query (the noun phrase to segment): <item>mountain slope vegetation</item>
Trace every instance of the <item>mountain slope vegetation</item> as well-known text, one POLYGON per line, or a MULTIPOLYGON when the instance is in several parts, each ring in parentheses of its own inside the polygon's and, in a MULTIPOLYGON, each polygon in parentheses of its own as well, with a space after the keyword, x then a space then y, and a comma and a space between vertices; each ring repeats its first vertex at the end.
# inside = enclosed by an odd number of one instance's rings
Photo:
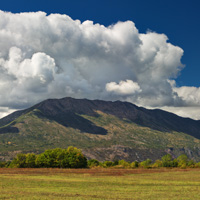
POLYGON ((117 101, 115 102, 110 102, 95 100, 64 98, 62 99, 52 99, 44 101, 32 107, 9 115, 0 120, 0 159, 12 159, 17 153, 21 152, 28 153, 28 152, 41 153, 46 149, 57 148, 65 148, 69 146, 75 146, 82 149, 85 155, 89 158, 94 158, 101 161, 106 160, 115 160, 124 159, 130 161, 136 160, 140 161, 149 158, 155 160, 167 153, 171 154, 175 157, 185 152, 191 158, 198 161, 200 153, 200 122, 190 119, 179 117, 171 113, 159 110, 148 110, 144 108, 138 107, 130 103, 117 101))

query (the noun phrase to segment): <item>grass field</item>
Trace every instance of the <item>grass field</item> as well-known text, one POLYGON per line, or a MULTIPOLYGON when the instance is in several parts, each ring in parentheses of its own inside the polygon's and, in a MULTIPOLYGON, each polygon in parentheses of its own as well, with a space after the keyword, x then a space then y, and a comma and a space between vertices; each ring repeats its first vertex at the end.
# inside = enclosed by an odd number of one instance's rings
POLYGON ((78 200, 85 199, 120 199, 151 200, 160 200, 165 199, 174 200, 172 199, 181 200, 196 200, 200 199, 200 169, 140 169, 130 169, 132 170, 124 169, 4 169, 0 169, 0 199, 38 199, 36 200, 45 199, 74 199, 78 200))

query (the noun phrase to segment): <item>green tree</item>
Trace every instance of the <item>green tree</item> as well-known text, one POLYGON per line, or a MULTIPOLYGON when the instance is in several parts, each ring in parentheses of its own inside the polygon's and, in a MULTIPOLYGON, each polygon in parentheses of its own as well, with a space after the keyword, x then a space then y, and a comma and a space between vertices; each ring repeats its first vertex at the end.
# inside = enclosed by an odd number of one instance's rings
POLYGON ((26 154, 26 167, 31 168, 35 168, 36 166, 36 162, 35 164, 36 159, 36 155, 32 153, 28 153, 30 154, 26 154))
POLYGON ((154 168, 159 168, 163 166, 163 162, 160 160, 156 160, 152 166, 154 168))
POLYGON ((35 162, 38 167, 44 167, 48 168, 50 167, 54 168, 57 167, 61 167, 59 166, 59 162, 58 158, 60 154, 61 154, 63 150, 59 148, 54 149, 46 150, 45 152, 38 155, 35 162))
POLYGON ((122 166, 124 168, 130 168, 131 164, 128 162, 124 160, 119 160, 118 163, 118 165, 122 166))
POLYGON ((107 168, 110 167, 114 166, 114 162, 110 161, 104 161, 103 163, 103 167, 107 168))
POLYGON ((193 160, 189 160, 187 164, 188 167, 193 168, 195 167, 195 162, 193 160))
POLYGON ((178 163, 178 167, 185 168, 188 164, 189 160, 187 156, 188 155, 183 154, 181 155, 177 158, 178 163))
POLYGON ((2 168, 6 167, 7 163, 6 162, 0 161, 0 168, 2 168))
POLYGON ((88 160, 88 167, 90 167, 90 168, 99 166, 99 161, 95 159, 90 159, 92 160, 88 160))
POLYGON ((119 160, 115 160, 114 162, 114 166, 117 166, 119 164, 119 160))
POLYGON ((200 162, 199 162, 195 164, 195 168, 200 168, 200 162))
POLYGON ((44 168, 42 167, 46 168, 44 167, 49 167, 49 164, 47 159, 46 158, 45 154, 43 153, 38 155, 37 156, 35 162, 36 166, 40 168, 44 168))
POLYGON ((10 165, 12 167, 23 168, 27 167, 26 164, 26 154, 20 153, 21 154, 17 154, 17 155, 13 160, 10 165))
POLYGON ((150 168, 151 166, 152 160, 148 159, 139 163, 139 167, 146 168, 150 168))
POLYGON ((67 149, 64 149, 58 153, 57 158, 58 166, 61 168, 70 168, 71 167, 69 163, 68 155, 69 153, 68 154, 67 149))
POLYGON ((139 166, 139 162, 137 161, 135 161, 131 163, 130 166, 132 168, 138 168, 139 166))
POLYGON ((172 167, 173 165, 172 156, 169 154, 164 155, 161 159, 162 161, 162 166, 165 167, 172 167))
POLYGON ((175 158, 172 162, 172 167, 178 167, 178 160, 176 159, 175 158))
POLYGON ((70 168, 86 168, 87 166, 87 160, 85 156, 83 155, 81 150, 75 147, 70 146, 70 148, 69 146, 66 152, 67 152, 67 157, 68 163, 70 168))

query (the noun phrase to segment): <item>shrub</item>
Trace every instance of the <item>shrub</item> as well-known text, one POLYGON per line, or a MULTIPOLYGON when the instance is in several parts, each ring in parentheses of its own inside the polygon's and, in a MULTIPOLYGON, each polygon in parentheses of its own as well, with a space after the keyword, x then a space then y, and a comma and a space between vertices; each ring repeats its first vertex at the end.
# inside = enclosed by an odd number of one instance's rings
POLYGON ((162 162, 162 166, 165 167, 173 167, 174 165, 172 158, 173 157, 169 154, 166 155, 161 158, 162 162))
POLYGON ((148 159, 139 163, 139 167, 146 168, 150 168, 151 166, 152 160, 148 159))
POLYGON ((114 166, 117 166, 119 164, 119 160, 115 160, 114 162, 114 166))
POLYGON ((88 167, 90 167, 90 168, 99 166, 99 161, 95 159, 90 159, 92 160, 88 160, 88 167))
POLYGON ((81 150, 75 147, 70 146, 66 151, 66 155, 65 159, 68 160, 68 163, 67 163, 70 168, 86 168, 87 166, 87 161, 86 157, 82 154, 81 150))
POLYGON ((195 162, 193 160, 189 160, 187 164, 188 167, 193 168, 195 167, 195 162))
POLYGON ((172 167, 178 167, 178 160, 176 159, 175 158, 172 162, 172 167))
POLYGON ((26 167, 31 168, 35 168, 36 166, 35 159, 36 161, 36 155, 32 153, 30 153, 26 155, 26 167))
POLYGON ((6 167, 7 163, 6 162, 0 161, 0 168, 2 168, 6 167))
POLYGON ((163 164, 161 160, 156 160, 154 164, 151 166, 154 168, 159 168, 163 166, 163 164))
POLYGON ((10 164, 10 167, 25 168, 26 166, 26 154, 19 153, 21 154, 17 154, 17 155, 10 164))
POLYGON ((131 166, 132 165, 128 162, 124 160, 119 160, 118 163, 118 165, 122 166, 124 168, 130 168, 131 166))
POLYGON ((178 166, 182 169, 186 169, 187 166, 186 163, 181 163, 183 164, 178 166))
POLYGON ((187 166, 187 165, 189 161, 188 157, 186 156, 188 155, 183 154, 181 155, 177 158, 178 163, 178 167, 187 166))
POLYGON ((200 162, 196 163, 195 166, 194 164, 195 168, 200 168, 200 162))
POLYGON ((139 162, 137 161, 135 161, 131 163, 130 166, 132 168, 138 168, 139 166, 139 162))
POLYGON ((47 150, 44 152, 38 155, 35 161, 36 165, 39 167, 43 167, 47 168, 52 167, 52 168, 59 167, 58 163, 58 159, 57 158, 60 152, 61 154, 62 150, 63 149, 57 148, 56 149, 48 150, 47 150))
POLYGON ((110 167, 114 166, 114 162, 110 161, 104 161, 103 163, 103 167, 107 167, 105 168, 110 167))

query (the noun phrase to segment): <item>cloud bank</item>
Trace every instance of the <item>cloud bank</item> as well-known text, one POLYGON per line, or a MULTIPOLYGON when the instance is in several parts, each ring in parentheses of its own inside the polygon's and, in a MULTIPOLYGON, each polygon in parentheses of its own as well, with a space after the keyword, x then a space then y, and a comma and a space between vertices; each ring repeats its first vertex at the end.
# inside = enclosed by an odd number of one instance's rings
POLYGON ((132 21, 120 22, 107 27, 99 24, 95 24, 91 21, 86 21, 82 23, 78 20, 74 20, 66 15, 54 14, 48 15, 44 12, 26 13, 22 13, 16 14, 0 11, 0 107, 4 110, 18 109, 25 108, 48 98, 59 98, 69 96, 77 98, 82 98, 112 100, 123 100, 132 102, 139 105, 153 107, 177 107, 200 106, 200 88, 185 87, 177 88, 174 82, 168 80, 176 78, 183 67, 181 60, 183 53, 182 49, 169 43, 166 35, 152 32, 140 33, 132 21))

